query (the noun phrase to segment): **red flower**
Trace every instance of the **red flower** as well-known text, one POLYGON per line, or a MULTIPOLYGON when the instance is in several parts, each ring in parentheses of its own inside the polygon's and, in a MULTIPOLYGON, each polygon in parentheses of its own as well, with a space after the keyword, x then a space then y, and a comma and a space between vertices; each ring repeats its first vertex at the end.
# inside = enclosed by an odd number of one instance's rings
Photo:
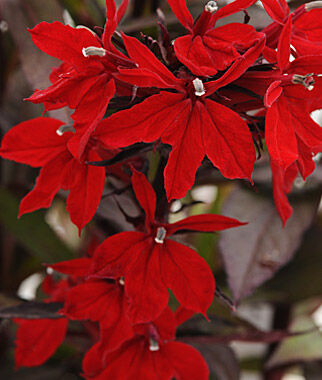
POLYGON ((211 271, 206 262, 192 249, 168 238, 179 230, 214 231, 238 226, 242 224, 236 220, 222 216, 208 214, 189 217, 173 224, 160 223, 154 219, 156 203, 156 197, 151 185, 147 181, 142 173, 133 171, 132 182, 136 196, 146 215, 144 232, 122 232, 106 239, 97 249, 94 256, 93 276, 97 278, 119 278, 124 276, 125 282, 125 292, 129 298, 130 305, 128 312, 133 323, 141 323, 153 320, 161 314, 168 302, 168 287, 172 290, 178 301, 188 309, 198 312, 205 313, 212 302, 215 284, 211 271))
POLYGON ((161 138, 162 142, 173 146, 165 172, 165 183, 168 199, 182 198, 194 183, 195 173, 205 154, 226 178, 250 178, 255 160, 255 152, 251 134, 245 121, 236 113, 216 101, 215 91, 236 79, 255 61, 263 48, 264 40, 260 40, 244 54, 243 59, 237 60, 221 78, 215 81, 204 83, 198 78, 185 74, 178 78, 173 75, 152 53, 149 49, 132 37, 124 36, 124 41, 129 54, 139 67, 131 70, 121 69, 119 78, 135 85, 145 87, 156 87, 170 90, 151 96, 141 103, 127 110, 121 111, 102 121, 101 128, 106 132, 101 134, 102 141, 111 146, 123 147, 139 141, 151 142, 161 138))
POLYGON ((76 123, 76 129, 84 129, 78 149, 78 157, 82 156, 89 137, 105 114, 108 105, 115 92, 115 86, 112 73, 116 71, 116 62, 120 61, 125 65, 131 65, 119 51, 111 44, 111 38, 118 23, 126 10, 128 0, 124 0, 117 13, 114 0, 106 1, 107 11, 107 20, 102 38, 101 40, 95 33, 84 27, 73 28, 58 22, 48 23, 42 22, 30 31, 34 43, 44 52, 64 62, 59 69, 55 69, 51 76, 52 85, 48 88, 43 90, 37 90, 28 100, 34 103, 44 103, 46 110, 60 108, 67 105, 75 111, 72 116, 76 123))
POLYGON ((187 8, 185 0, 168 0, 168 2, 181 24, 188 30, 189 34, 185 36, 180 37, 175 40, 174 47, 177 58, 191 70, 195 75, 206 76, 210 76, 216 74, 218 70, 225 70, 232 62, 241 57, 240 51, 242 52, 251 47, 260 36, 252 26, 239 23, 232 23, 213 29, 218 19, 237 12, 248 7, 253 4, 255 0, 242 1, 238 0, 221 9, 217 12, 218 8, 215 1, 210 1, 205 5, 204 10, 195 23, 187 8))
POLYGON ((175 337, 176 324, 173 313, 168 307, 155 322, 135 326, 136 335, 130 340, 126 342, 117 350, 113 352, 104 352, 104 339, 94 345, 85 357, 83 363, 83 369, 86 379, 99 380, 107 379, 142 380, 170 380, 174 378, 181 380, 187 379, 196 380, 207 380, 209 376, 209 371, 205 362, 199 352, 193 348, 185 344, 173 341, 175 337))
POLYGON ((19 215, 50 206, 55 195, 59 189, 70 190, 67 200, 67 209, 70 214, 72 222, 76 224, 80 231, 92 218, 99 204, 105 181, 105 168, 91 166, 84 164, 84 160, 95 161, 102 158, 96 151, 95 145, 87 148, 81 161, 75 159, 69 149, 69 145, 73 139, 74 134, 67 131, 60 136, 56 133, 65 130, 61 121, 49 118, 37 118, 19 124, 11 129, 3 138, 0 153, 2 157, 36 167, 42 167, 34 189, 21 201, 19 215))
POLYGON ((303 146, 312 151, 322 148, 322 130, 318 124, 316 124, 310 116, 312 100, 321 99, 321 80, 316 74, 322 74, 322 56, 302 56, 289 63, 290 51, 290 41, 292 22, 290 17, 283 30, 279 43, 277 57, 279 72, 273 74, 275 80, 269 87, 265 95, 265 105, 267 106, 265 136, 268 150, 272 159, 284 170, 297 160, 301 158, 301 147, 303 146))
POLYGON ((293 23, 291 34, 291 41, 293 48, 293 55, 296 56, 316 54, 322 54, 322 41, 321 43, 322 29, 321 23, 322 9, 321 4, 315 1, 305 4, 304 4, 291 13, 287 3, 285 0, 263 0, 262 2, 267 13, 274 21, 261 31, 266 34, 268 48, 264 48, 264 54, 268 59, 269 61, 274 62, 275 51, 270 49, 276 49, 284 25, 285 25, 289 17, 292 19, 293 23))

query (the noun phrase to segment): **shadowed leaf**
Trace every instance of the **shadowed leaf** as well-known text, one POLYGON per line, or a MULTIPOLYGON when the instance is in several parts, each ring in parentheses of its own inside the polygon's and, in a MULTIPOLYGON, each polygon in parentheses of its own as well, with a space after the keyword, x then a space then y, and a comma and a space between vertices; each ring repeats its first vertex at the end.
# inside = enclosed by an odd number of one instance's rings
POLYGON ((292 258, 300 244, 304 233, 310 225, 316 212, 320 196, 312 196, 308 199, 299 199, 293 204, 294 210, 293 215, 287 223, 285 228, 282 228, 282 223, 272 202, 269 198, 260 197, 250 191, 242 189, 237 189, 227 199, 222 211, 224 215, 233 217, 250 223, 237 229, 222 232, 219 245, 221 250, 226 272, 228 276, 228 282, 237 304, 244 297, 250 294, 259 286, 269 279, 292 258))
POLYGON ((0 309, 0 318, 8 318, 37 319, 44 318, 49 319, 53 319, 62 318, 62 315, 57 314, 58 310, 63 307, 63 303, 53 303, 31 302, 25 302, 27 303, 22 303, 16 306, 0 309))

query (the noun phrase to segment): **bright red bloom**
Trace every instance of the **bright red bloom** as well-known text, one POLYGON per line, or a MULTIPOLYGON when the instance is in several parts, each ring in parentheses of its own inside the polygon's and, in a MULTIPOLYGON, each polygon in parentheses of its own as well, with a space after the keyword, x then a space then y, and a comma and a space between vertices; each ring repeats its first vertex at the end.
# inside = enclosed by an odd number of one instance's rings
POLYGON ((175 338, 176 322, 173 314, 168 307, 160 316, 157 320, 146 324, 134 326, 136 335, 130 340, 126 342, 117 350, 113 352, 104 352, 104 339, 94 345, 85 357, 83 363, 83 369, 86 379, 99 380, 107 379, 142 380, 170 380, 174 378, 178 380, 207 380, 209 376, 209 371, 204 360, 198 351, 191 347, 185 344, 173 341, 175 338))
POLYGON ((175 40, 174 47, 177 58, 191 70, 195 75, 204 76, 210 76, 215 74, 219 71, 226 69, 233 62, 242 56, 239 52, 243 52, 253 45, 260 36, 252 26, 239 23, 231 23, 214 29, 216 22, 221 18, 242 10, 253 4, 255 0, 242 1, 238 0, 221 9, 217 13, 218 8, 215 1, 210 1, 205 5, 204 10, 194 24, 192 17, 187 8, 185 0, 168 0, 168 2, 181 24, 188 30, 189 34, 185 36, 180 37, 175 40))
POLYGON ((269 87, 265 95, 265 105, 268 107, 266 117, 265 136, 268 150, 273 161, 279 164, 283 170, 286 170, 290 165, 301 157, 301 147, 299 150, 299 144, 306 147, 312 151, 322 148, 322 129, 310 116, 312 99, 321 99, 321 81, 317 74, 322 74, 322 56, 302 56, 289 63, 290 51, 290 42, 292 22, 291 17, 284 28, 279 43, 277 57, 279 72, 273 74, 275 80, 269 87))
POLYGON ((68 147, 74 136, 73 132, 65 132, 61 136, 57 134, 64 123, 58 120, 49 118, 37 118, 19 124, 11 129, 3 138, 0 153, 2 157, 35 167, 42 167, 34 189, 21 201, 19 215, 50 206, 55 195, 59 189, 70 190, 67 200, 67 209, 70 214, 72 222, 77 225, 80 231, 92 218, 99 204, 104 187, 105 179, 105 168, 86 165, 85 161, 96 161, 103 158, 99 153, 99 149, 95 144, 95 134, 92 138, 93 144, 87 148, 81 161, 74 158, 68 147))
POLYGON ((219 103, 216 98, 215 91, 236 79, 257 59, 264 45, 264 39, 260 40, 244 54, 243 59, 237 60, 221 78, 215 81, 204 83, 199 79, 184 73, 177 79, 153 54, 149 49, 137 40, 131 37, 123 36, 128 53, 132 60, 137 63, 138 69, 120 69, 119 78, 129 83, 142 87, 156 87, 170 91, 161 90, 159 94, 151 96, 141 103, 127 110, 121 111, 102 121, 101 128, 106 132, 101 134, 102 141, 111 146, 123 147, 140 141, 151 142, 161 138, 162 142, 173 146, 165 171, 165 183, 168 199, 182 198, 194 183, 195 173, 205 154, 226 178, 250 178, 256 157, 251 134, 245 121, 236 113, 219 103))
POLYGON ((101 40, 94 32, 82 27, 75 28, 56 22, 50 23, 42 22, 30 31, 34 43, 44 52, 64 62, 59 69, 55 69, 51 76, 52 85, 48 88, 43 90, 37 90, 28 100, 34 103, 44 103, 46 110, 61 108, 67 105, 75 111, 72 116, 75 121, 75 127, 84 130, 78 149, 78 158, 82 156, 89 137, 105 114, 108 105, 115 92, 115 85, 112 72, 116 72, 117 62, 121 61, 125 65, 131 65, 119 51, 111 44, 111 38, 127 7, 128 0, 124 0, 117 13, 114 0, 106 1, 107 11, 107 20, 103 35, 101 40))
POLYGON ((291 13, 287 3, 285 0, 263 0, 262 2, 267 13, 275 21, 261 31, 266 34, 268 47, 264 51, 264 55, 273 63, 275 54, 274 50, 277 46, 283 27, 287 22, 290 17, 293 22, 291 34, 291 43, 293 47, 293 55, 296 56, 316 54, 322 54, 322 28, 321 24, 322 10, 321 4, 315 1, 305 4, 304 4, 291 13))
POLYGON ((156 203, 156 197, 151 185, 147 181, 142 173, 133 171, 132 182, 136 196, 146 215, 144 232, 122 232, 106 239, 96 251, 94 257, 93 276, 97 278, 119 278, 124 276, 125 282, 125 292, 129 299, 130 306, 128 312, 133 323, 143 323, 157 318, 168 303, 168 292, 167 287, 171 289, 178 300, 185 308, 205 314, 212 301, 215 287, 213 276, 207 263, 192 249, 169 238, 174 233, 181 230, 212 231, 221 230, 242 225, 239 221, 227 217, 209 214, 193 216, 173 224, 160 223, 154 219, 156 203))

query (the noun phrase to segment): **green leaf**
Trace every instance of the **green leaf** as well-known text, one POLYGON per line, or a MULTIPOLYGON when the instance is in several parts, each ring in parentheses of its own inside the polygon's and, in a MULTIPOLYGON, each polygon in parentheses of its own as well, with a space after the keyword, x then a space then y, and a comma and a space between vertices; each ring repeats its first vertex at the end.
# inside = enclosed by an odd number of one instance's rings
POLYGON ((53 263, 74 258, 73 252, 67 248, 65 244, 58 238, 54 232, 44 220, 44 211, 39 211, 22 216, 20 220, 17 219, 19 202, 10 192, 0 187, 0 222, 16 239, 20 244, 30 251, 30 253, 38 258, 43 262, 53 263))

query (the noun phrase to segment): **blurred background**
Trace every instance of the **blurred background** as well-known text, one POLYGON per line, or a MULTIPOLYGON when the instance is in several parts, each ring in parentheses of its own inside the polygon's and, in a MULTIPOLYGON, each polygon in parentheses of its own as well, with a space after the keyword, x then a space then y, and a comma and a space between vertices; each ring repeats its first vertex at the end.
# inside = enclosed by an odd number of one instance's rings
MULTIPOLYGON (((247 226, 219 234, 192 234, 179 237, 182 241, 192 244, 207 261, 213 270, 218 286, 214 304, 210 311, 211 324, 197 316, 183 325, 178 332, 178 338, 194 345, 202 352, 210 367, 212 379, 221 380, 304 380, 322 380, 322 211, 321 202, 322 167, 317 156, 317 168, 305 184, 299 178, 290 197, 294 213, 284 230, 273 205, 270 172, 267 156, 263 155, 256 165, 253 188, 236 181, 227 181, 205 163, 198 173, 195 187, 184 200, 173 203, 171 217, 172 222, 193 213, 216 212, 250 222, 247 226)), ((38 170, 1 159, 0 168, 0 309, 44 297, 39 287, 45 275, 43 264, 65 260, 83 255, 93 237, 102 240, 110 234, 131 228, 118 208, 115 199, 124 204, 131 215, 137 211, 129 193, 109 197, 109 189, 116 189, 118 185, 112 178, 95 218, 80 239, 65 210, 65 193, 59 193, 50 210, 40 211, 17 219, 18 202, 33 186, 38 170)), ((105 0, 0 0, 0 132, 2 137, 14 124, 42 115, 43 107, 22 101, 36 89, 43 89, 49 85, 49 72, 60 63, 38 50, 33 44, 27 30, 40 22, 57 20, 72 26, 103 27, 105 19, 105 0)), ((90 347, 78 331, 72 331, 52 359, 39 368, 14 370, 14 324, 7 318, 2 318, 0 323, 0 379, 26 380, 79 379, 82 352, 90 347)), ((143 33, 157 39, 156 9, 161 6, 172 39, 184 32, 164 0, 133 0, 119 29, 126 33, 138 36, 143 33)), ((271 22, 259 3, 249 9, 250 23, 259 29, 271 22)), ((192 0, 187 2, 193 17, 199 16, 206 1, 192 0)), ((71 112, 65 109, 51 112, 48 115, 68 122, 71 112)), ((237 14, 220 21, 226 23, 234 21, 243 22, 244 14, 237 14)), ((288 3, 293 10, 305 1, 292 1, 288 3)), ((153 172, 153 158, 150 154, 150 168, 153 172)), ((314 116, 319 122, 320 114, 315 112, 314 116)), ((218 5, 224 5, 227 1, 221 0, 218 5)))

